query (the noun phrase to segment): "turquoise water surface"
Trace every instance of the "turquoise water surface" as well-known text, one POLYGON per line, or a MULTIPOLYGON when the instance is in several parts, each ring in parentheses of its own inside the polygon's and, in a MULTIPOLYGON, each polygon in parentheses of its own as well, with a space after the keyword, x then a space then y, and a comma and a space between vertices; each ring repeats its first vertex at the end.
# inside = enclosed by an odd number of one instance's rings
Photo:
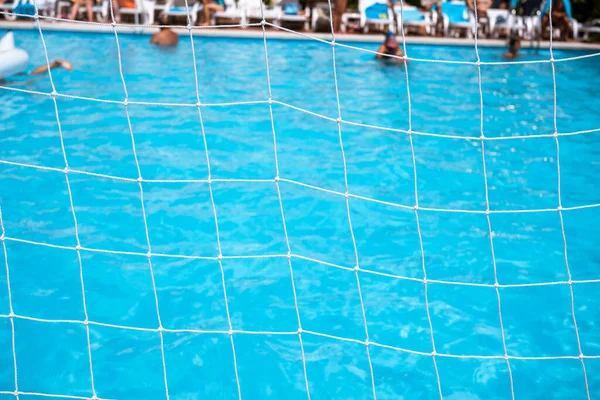
MULTIPOLYGON (((376 61, 371 54, 340 47, 335 49, 342 120, 377 127, 341 124, 347 171, 351 232, 345 197, 344 167, 336 122, 277 103, 282 102, 335 120, 338 114, 330 45, 316 42, 268 40, 273 121, 271 126, 263 40, 194 38, 202 111, 212 182, 207 184, 208 166, 197 107, 135 104, 127 105, 142 177, 143 211, 127 115, 123 104, 58 96, 56 102, 69 168, 111 177, 72 172, 68 176, 77 222, 92 361, 90 368, 76 235, 63 168, 64 164, 53 97, 0 89, 0 194, 14 314, 15 348, 19 392, 93 397, 127 399, 164 399, 168 395, 173 399, 238 398, 251 399, 307 399, 323 399, 371 399, 375 390, 378 399, 431 399, 453 399, 511 399, 511 384, 518 399, 600 399, 600 326, 600 280, 599 216, 600 132, 560 136, 561 195, 568 265, 573 279, 574 310, 587 377, 587 392, 573 318, 558 200, 557 154, 554 137, 486 141, 485 150, 490 210, 490 214, 494 257, 490 245, 481 149, 480 134, 480 105, 476 65, 411 61, 409 67, 411 118, 404 67, 376 61), (273 128, 276 134, 281 194, 302 332, 303 361, 286 239, 276 184, 273 128), (405 133, 376 127, 406 130, 411 122, 413 131, 451 137, 413 135, 418 197, 418 230, 415 212, 415 181, 410 140, 405 133), (502 320, 511 373, 505 360, 494 274, 494 259, 499 287, 502 320), (153 276, 149 267, 144 212, 147 218, 153 276), (365 321, 368 329, 372 374, 367 355, 365 321), (210 190, 218 219, 218 242, 210 190), (422 262, 427 272, 427 308, 422 262), (46 171, 13 163, 50 167, 46 171), (218 106, 238 101, 262 103, 218 106), (234 366, 228 313, 236 357, 234 366), (157 303, 164 332, 160 336, 157 303), (437 348, 434 365, 431 335, 437 348)), ((553 71, 549 63, 481 66, 485 136, 491 138, 553 134, 553 71)), ((197 102, 190 41, 184 37, 174 51, 149 47, 147 36, 119 35, 128 101, 193 104, 197 102)), ((113 34, 43 33, 50 58, 67 58, 76 70, 51 72, 58 94, 117 101, 125 100, 113 34)), ((556 63, 557 129, 560 134, 600 128, 600 59, 596 57, 556 63)), ((0 291, 0 391, 15 391, 10 310, 7 289, 0 291)), ((408 45, 409 57, 437 60, 476 61, 474 48, 408 45)), ((16 44, 29 52, 32 68, 46 62, 38 32, 16 31, 16 44)), ((52 91, 47 75, 34 78, 19 76, 4 86, 48 93, 52 91)), ((520 61, 549 59, 549 50, 526 51, 520 61)), ((500 49, 481 48, 482 61, 499 61, 500 49)), ((581 52, 554 51, 556 59, 586 54, 581 52)), ((0 288, 7 286, 5 267, 1 266, 0 288)), ((377 44, 357 44, 374 51, 377 44)))

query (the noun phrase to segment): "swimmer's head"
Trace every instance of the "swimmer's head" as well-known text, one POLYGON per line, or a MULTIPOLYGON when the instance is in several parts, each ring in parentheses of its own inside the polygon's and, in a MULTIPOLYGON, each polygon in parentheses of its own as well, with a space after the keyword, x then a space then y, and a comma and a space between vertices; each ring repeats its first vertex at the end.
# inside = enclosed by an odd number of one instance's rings
POLYGON ((389 31, 385 33, 385 45, 388 47, 397 47, 398 45, 394 32, 389 31))

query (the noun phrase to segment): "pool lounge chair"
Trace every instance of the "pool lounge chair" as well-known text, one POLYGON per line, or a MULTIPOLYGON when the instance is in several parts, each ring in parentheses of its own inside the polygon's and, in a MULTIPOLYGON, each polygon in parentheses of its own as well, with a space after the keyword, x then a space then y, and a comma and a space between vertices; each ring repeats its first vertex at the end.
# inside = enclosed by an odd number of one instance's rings
POLYGON ((198 17, 198 13, 201 8, 199 1, 193 0, 187 0, 187 10, 186 7, 186 0, 168 0, 164 7, 163 13, 168 16, 173 17, 186 17, 186 25, 187 21, 188 11, 190 18, 190 22, 192 26, 196 25, 198 17))
MULTIPOLYGON (((6 3, 0 4, 0 11, 10 13, 14 12, 14 8, 17 4, 18 2, 17 0, 11 1, 8 0, 4 2, 6 3)), ((7 20, 13 21, 17 19, 16 15, 12 15, 4 14, 4 18, 7 20)))
POLYGON ((487 10, 489 27, 490 37, 494 38, 498 38, 500 31, 504 30, 507 34, 511 31, 511 27, 514 26, 516 17, 511 10, 505 9, 499 9, 491 8, 487 10))
POLYGON ((298 24, 302 25, 305 30, 309 30, 310 12, 306 9, 304 14, 300 14, 301 9, 298 0, 284 0, 280 3, 279 10, 279 15, 276 20, 276 24, 283 26, 286 24, 298 24))
MULTIPOLYGON (((135 0, 135 7, 131 8, 119 7, 119 15, 133 15, 134 17, 135 24, 139 24, 140 22, 145 25, 153 24, 154 20, 154 1, 148 0, 135 0)), ((112 0, 113 2, 118 0, 112 0)))
POLYGON ((276 7, 268 7, 260 0, 255 0, 250 2, 246 9, 246 18, 249 24, 250 23, 263 20, 263 16, 266 21, 272 22, 276 20, 280 15, 280 9, 276 7))
POLYGON ((467 31, 467 37, 473 37, 476 27, 476 23, 474 17, 464 1, 450 1, 442 4, 442 11, 444 19, 444 35, 448 36, 450 32, 460 29, 463 29, 467 31))
POLYGON ((428 35, 432 35, 432 24, 431 17, 429 13, 422 13, 417 7, 408 5, 403 3, 401 8, 399 3, 394 6, 394 11, 396 12, 398 23, 404 26, 405 31, 410 27, 425 27, 425 30, 428 35))
POLYGON ((244 0, 225 0, 225 10, 216 12, 212 16, 211 25, 217 25, 220 20, 235 21, 244 27, 247 23, 246 11, 251 2, 244 0))
POLYGON ((594 20, 589 23, 583 25, 579 30, 579 31, 583 33, 583 40, 585 41, 589 40, 589 34, 592 33, 596 34, 600 34, 600 19, 595 19, 597 20, 594 20))
POLYGON ((388 30, 391 25, 393 25, 393 19, 392 14, 389 9, 387 1, 383 0, 359 0, 359 11, 361 15, 361 27, 365 32, 369 32, 369 25, 378 25, 384 30, 388 30))
MULTIPOLYGON (((111 15, 110 12, 110 0, 104 0, 99 4, 94 2, 92 7, 94 15, 97 21, 102 22, 108 21, 111 15)), ((72 7, 73 3, 69 1, 65 0, 57 0, 54 7, 53 14, 57 14, 55 16, 60 18, 63 14, 63 10, 66 9, 66 14, 68 14, 71 7, 72 7)), ((79 8, 78 13, 80 15, 85 15, 87 12, 87 6, 84 4, 79 8)))
MULTIPOLYGON (((28 3, 32 5, 34 4, 34 0, 15 0, 13 1, 7 0, 2 4, 0 4, 0 11, 9 13, 18 12, 14 9, 21 3, 28 3)), ((40 15, 53 15, 53 3, 49 0, 35 0, 35 5, 40 15)), ((17 16, 4 14, 4 18, 7 20, 13 21, 17 19, 17 16)))

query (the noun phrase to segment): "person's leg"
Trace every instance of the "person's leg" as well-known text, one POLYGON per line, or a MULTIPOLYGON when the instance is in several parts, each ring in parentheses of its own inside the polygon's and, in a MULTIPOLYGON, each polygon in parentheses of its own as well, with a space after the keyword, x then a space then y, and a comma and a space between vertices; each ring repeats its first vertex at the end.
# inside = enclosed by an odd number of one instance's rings
POLYGON ((80 5, 83 0, 76 0, 74 4, 73 5, 70 16, 70 19, 74 20, 77 18, 80 5))
POLYGON ((547 14, 542 18, 541 34, 541 38, 545 38, 547 29, 549 26, 549 18, 547 14))
POLYGON ((111 12, 109 8, 109 16, 108 16, 112 21, 112 16, 114 16, 115 23, 116 22, 120 22, 120 18, 119 9, 120 11, 119 1, 117 0, 109 0, 111 5, 112 5, 112 15, 110 12, 111 12))
POLYGON ((342 19, 343 15, 346 11, 347 7, 347 0, 336 0, 335 10, 334 25, 334 29, 335 33, 337 33, 341 32, 342 19))
POLYGON ((334 22, 333 24, 335 33, 339 33, 341 29, 341 15, 336 11, 334 15, 334 22))
POLYGON ((561 34, 561 40, 563 41, 567 41, 569 37, 570 26, 568 18, 567 19, 566 17, 562 19, 560 24, 559 27, 561 34))
POLYGON ((211 1, 209 0, 203 0, 203 19, 202 25, 209 25, 210 21, 210 13, 209 6, 211 3, 211 1))
POLYGON ((89 22, 93 22, 93 0, 86 0, 87 13, 88 19, 89 22))
POLYGON ((214 3, 210 3, 206 4, 205 2, 204 9, 204 21, 202 25, 206 26, 210 25, 210 17, 212 12, 216 12, 223 11, 224 9, 225 8, 221 5, 214 3))

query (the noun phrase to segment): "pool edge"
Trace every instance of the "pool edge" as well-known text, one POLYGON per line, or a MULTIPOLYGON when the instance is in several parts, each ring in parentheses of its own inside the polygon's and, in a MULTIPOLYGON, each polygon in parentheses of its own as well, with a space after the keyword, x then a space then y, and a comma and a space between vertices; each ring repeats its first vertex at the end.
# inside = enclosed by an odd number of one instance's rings
MULTIPOLYGON (((113 33, 113 27, 109 24, 76 23, 59 21, 47 22, 42 21, 40 24, 43 31, 100 33, 113 33)), ((192 29, 193 36, 259 39, 263 39, 263 30, 256 28, 214 28, 210 29, 192 29)), ((474 46, 474 39, 464 38, 448 38, 417 36, 408 36, 405 41, 410 44, 433 45, 466 46, 474 46)), ((331 41, 331 34, 310 32, 311 33, 285 31, 269 29, 266 33, 268 39, 307 40, 331 41)), ((383 38, 379 35, 357 34, 341 34, 336 36, 337 41, 360 43, 380 43, 383 38)), ((553 41, 553 48, 558 49, 583 50, 600 50, 600 43, 563 42, 553 41)), ((33 22, 25 21, 0 21, 0 29, 27 30, 37 29, 33 22)), ((124 26, 117 26, 117 33, 130 34, 149 35, 157 32, 159 28, 124 26)), ((479 39, 477 44, 481 47, 506 47, 506 41, 495 39, 479 39)), ((180 35, 189 35, 188 30, 183 27, 173 30, 180 35)), ((541 41, 540 48, 549 48, 549 41, 541 41)))

